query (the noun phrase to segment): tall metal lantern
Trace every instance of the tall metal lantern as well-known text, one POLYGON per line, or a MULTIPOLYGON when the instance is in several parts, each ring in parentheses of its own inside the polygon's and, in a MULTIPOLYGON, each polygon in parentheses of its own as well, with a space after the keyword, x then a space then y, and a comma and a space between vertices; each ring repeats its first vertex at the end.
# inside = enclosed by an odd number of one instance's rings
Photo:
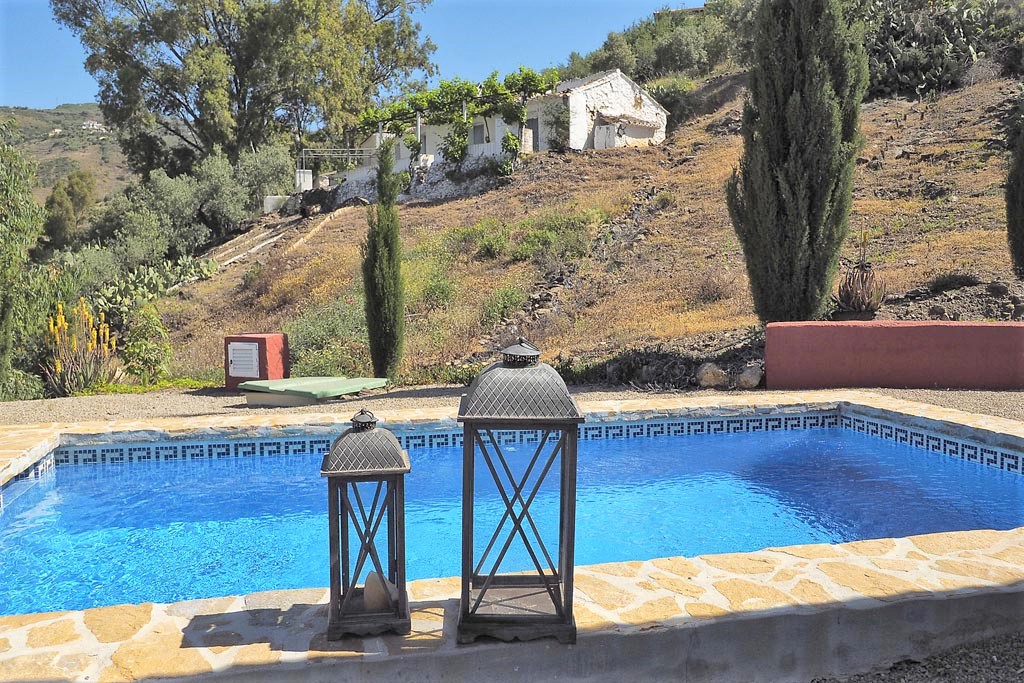
POLYGON ((475 379, 461 401, 458 418, 464 429, 463 464, 463 526, 461 604, 456 640, 465 644, 485 635, 505 640, 526 640, 554 635, 562 643, 575 643, 576 629, 573 614, 573 584, 578 424, 585 421, 559 374, 547 364, 539 363, 539 350, 521 338, 518 344, 502 350, 502 360, 491 364, 475 379), (486 504, 474 504, 479 467, 481 484, 495 489, 500 501, 498 514, 486 515, 486 504), (557 490, 559 515, 556 521, 546 517, 533 506, 543 488, 547 496, 557 490), (514 545, 527 565, 506 569, 501 564, 514 545), (484 532, 480 539, 473 538, 478 527, 484 532))
POLYGON ((328 639, 335 640, 346 634, 369 635, 389 630, 402 634, 410 633, 411 623, 406 585, 404 511, 404 476, 411 468, 408 456, 392 433, 376 427, 377 421, 372 413, 363 408, 352 418, 351 425, 334 443, 322 462, 321 475, 327 478, 328 487, 330 549, 330 595, 328 639), (362 578, 364 585, 357 585, 362 578))

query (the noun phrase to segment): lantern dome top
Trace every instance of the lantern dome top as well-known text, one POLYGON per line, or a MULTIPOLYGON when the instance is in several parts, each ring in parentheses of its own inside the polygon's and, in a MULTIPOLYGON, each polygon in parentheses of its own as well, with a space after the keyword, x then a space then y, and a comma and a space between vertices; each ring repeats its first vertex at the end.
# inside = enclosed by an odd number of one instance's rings
POLYGON ((352 426, 340 435, 334 442, 322 461, 321 476, 357 476, 377 474, 397 474, 409 472, 411 468, 409 458, 394 435, 389 430, 376 428, 377 420, 372 412, 362 409, 352 419, 352 426))
POLYGON ((502 361, 492 363, 476 377, 462 398, 458 416, 459 421, 495 420, 516 422, 565 421, 580 422, 584 421, 563 380, 550 365, 539 362, 540 350, 521 338, 517 344, 502 350, 502 361))

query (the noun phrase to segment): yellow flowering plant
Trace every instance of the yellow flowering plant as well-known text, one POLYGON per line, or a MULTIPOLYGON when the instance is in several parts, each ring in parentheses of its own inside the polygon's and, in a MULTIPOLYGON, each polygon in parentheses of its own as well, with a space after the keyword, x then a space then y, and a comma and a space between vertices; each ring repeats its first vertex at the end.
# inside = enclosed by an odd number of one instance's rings
POLYGON ((58 303, 56 313, 48 318, 48 336, 49 358, 43 368, 43 374, 51 393, 57 396, 68 396, 100 384, 109 384, 120 378, 121 370, 116 356, 118 339, 112 335, 104 313, 94 314, 83 296, 66 314, 63 303, 58 303))

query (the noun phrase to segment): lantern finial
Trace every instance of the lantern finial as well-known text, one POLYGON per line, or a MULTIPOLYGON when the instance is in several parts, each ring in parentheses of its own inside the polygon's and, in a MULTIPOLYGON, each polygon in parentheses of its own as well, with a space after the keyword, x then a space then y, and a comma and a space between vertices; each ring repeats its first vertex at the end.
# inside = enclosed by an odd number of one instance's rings
POLYGON ((351 418, 352 427, 353 431, 366 431, 375 429, 377 420, 373 413, 363 407, 362 409, 351 418))
POLYGON ((507 367, 515 367, 517 368, 535 366, 539 360, 540 353, 538 348, 529 342, 523 337, 519 337, 517 344, 508 347, 502 350, 502 356, 503 364, 507 367))

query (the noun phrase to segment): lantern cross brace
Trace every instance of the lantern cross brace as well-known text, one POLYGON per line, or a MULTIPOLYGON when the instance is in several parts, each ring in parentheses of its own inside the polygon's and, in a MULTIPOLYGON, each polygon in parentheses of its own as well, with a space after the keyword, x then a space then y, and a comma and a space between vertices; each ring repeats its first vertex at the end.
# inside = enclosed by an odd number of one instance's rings
POLYGON ((563 440, 559 438, 525 501, 522 494, 551 434, 548 430, 544 431, 537 448, 521 479, 517 482, 490 430, 488 436, 512 489, 512 497, 508 495, 505 485, 482 438, 476 433, 476 440, 506 509, 481 557, 474 574, 478 575, 501 533, 507 520, 511 519, 512 527, 475 600, 470 613, 476 612, 497 574, 501 563, 517 535, 521 538, 557 614, 563 617, 563 609, 557 591, 558 573, 539 531, 530 513, 530 507, 563 447, 563 440), (538 545, 548 563, 551 573, 547 574, 535 552, 523 526, 523 520, 528 522, 538 545), (515 508, 517 502, 520 507, 519 512, 515 508))
MULTIPOLYGON (((356 481, 351 483, 359 513, 356 517, 356 508, 350 505, 346 506, 355 531, 360 540, 360 549, 352 575, 353 581, 357 581, 366 560, 370 559, 379 575, 385 580, 390 576, 384 571, 376 548, 375 537, 387 512, 386 496, 382 502, 381 494, 385 486, 385 482, 377 482, 375 493, 368 513, 363 502, 356 481)), ((343 597, 341 608, 346 607, 354 592, 350 590, 343 597)))

